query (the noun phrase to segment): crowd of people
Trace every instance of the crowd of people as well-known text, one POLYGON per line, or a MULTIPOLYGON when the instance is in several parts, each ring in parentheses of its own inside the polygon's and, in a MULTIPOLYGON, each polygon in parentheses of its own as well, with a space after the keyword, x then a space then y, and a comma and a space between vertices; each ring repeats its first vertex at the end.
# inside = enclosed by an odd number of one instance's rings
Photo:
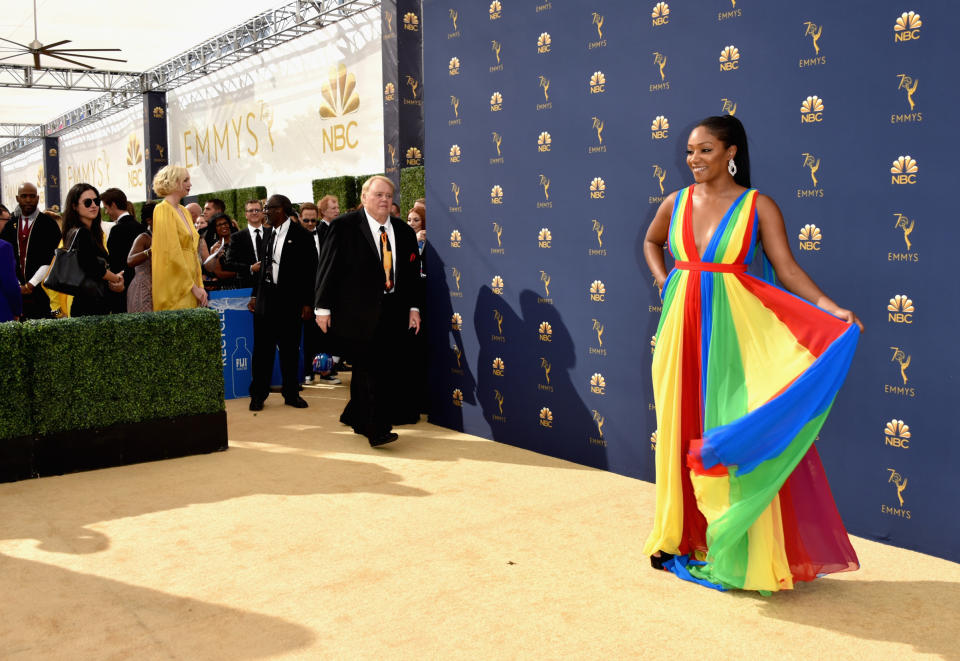
POLYGON ((422 393, 399 399, 388 396, 400 371, 392 369, 408 346, 423 367, 423 344, 412 339, 419 331, 423 298, 424 200, 417 200, 410 212, 410 225, 400 219, 392 181, 379 175, 366 180, 358 207, 341 215, 340 200, 332 195, 294 206, 284 194, 245 202, 246 227, 241 229, 220 198, 181 205, 192 189, 188 169, 172 164, 160 170, 152 182, 157 199, 143 204, 139 221, 124 192, 114 187, 101 192, 88 183, 78 183, 68 191, 61 216, 56 209, 39 210, 37 188, 29 183, 20 184, 12 212, 0 204, 0 321, 39 319, 173 310, 207 306, 209 292, 220 289, 253 288, 248 308, 253 313, 254 341, 250 410, 261 410, 269 394, 275 353, 279 352, 285 405, 306 409, 301 386, 313 383, 340 384, 338 371, 352 368, 351 399, 341 419, 376 446, 396 439, 391 424, 416 421, 424 407, 422 393), (74 253, 83 275, 82 285, 68 295, 45 285, 59 249, 74 253), (313 357, 324 352, 332 357, 333 369, 314 375, 313 357), (393 349, 385 354, 379 347, 386 341, 393 349))

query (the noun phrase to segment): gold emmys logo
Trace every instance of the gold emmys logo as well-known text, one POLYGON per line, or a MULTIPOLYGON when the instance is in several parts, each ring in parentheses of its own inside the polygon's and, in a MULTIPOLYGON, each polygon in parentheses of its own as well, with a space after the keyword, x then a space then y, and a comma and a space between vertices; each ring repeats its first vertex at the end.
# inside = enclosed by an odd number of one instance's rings
POLYGON ((155 144, 155 149, 157 153, 157 160, 161 161, 165 158, 164 155, 165 147, 160 144, 155 144))
POLYGON ((451 326, 453 331, 461 331, 463 321, 462 317, 458 312, 453 312, 451 319, 451 326))
POLYGON ((544 131, 539 134, 537 141, 537 148, 540 153, 547 152, 551 151, 551 147, 552 139, 550 133, 544 131))
POLYGON ((384 91, 384 101, 395 101, 395 86, 392 82, 388 82, 385 86, 384 91))
POLYGON ((451 348, 452 352, 453 352, 457 362, 457 368, 461 368, 461 364, 462 352, 461 348, 455 344, 451 348))
POLYGON ((597 319, 593 318, 592 320, 593 324, 592 328, 597 336, 597 340, 599 347, 603 347, 603 342, 602 338, 604 331, 604 325, 597 319))
POLYGON ((904 42, 919 39, 922 22, 919 14, 913 11, 904 12, 895 20, 894 31, 895 42, 904 42))
POLYGON ((605 90, 606 77, 601 71, 595 71, 591 76, 589 80, 589 90, 591 94, 596 94, 603 93, 605 90))
POLYGON ((801 123, 817 123, 822 121, 824 107, 823 100, 815 95, 806 97, 801 106, 801 123))
POLYGON ((605 302, 605 286, 603 282, 599 280, 594 280, 591 284, 589 290, 590 300, 594 302, 605 302))
POLYGON ((896 218, 895 228, 902 229, 907 250, 910 251, 912 247, 912 243, 909 237, 913 231, 915 226, 915 221, 900 213, 895 213, 893 214, 896 218))
POLYGON ((901 155, 898 159, 894 160, 890 169, 891 175, 891 184, 897 185, 910 184, 915 184, 917 180, 918 165, 916 161, 908 155, 901 155))
POLYGON ((498 336, 502 336, 503 332, 502 329, 503 317, 499 310, 493 309, 493 314, 495 321, 497 324, 498 332, 498 336))
POLYGON ((553 414, 551 410, 546 407, 542 407, 539 413, 539 424, 543 427, 548 428, 552 428, 553 424, 553 414))
POLYGON ((490 3, 489 10, 489 20, 496 20, 501 18, 502 6, 500 0, 494 0, 490 3))
POLYGON ((605 390, 606 384, 605 379, 601 373, 594 373, 590 379, 590 391, 595 394, 605 395, 605 390))
POLYGON ((544 372, 544 376, 546 384, 550 386, 550 373, 552 369, 552 364, 544 357, 540 357, 540 365, 544 372))
POLYGON ((408 166, 417 166, 422 165, 422 154, 420 150, 416 147, 410 147, 406 152, 406 160, 408 166))
MULTIPOLYGON (((662 84, 665 80, 665 73, 664 69, 666 65, 667 61, 667 57, 663 54, 658 52, 653 52, 654 61, 654 65, 658 67, 658 68, 662 84)), ((658 88, 660 86, 654 86, 658 88)), ((666 89, 670 89, 667 86, 666 89)))
POLYGON ((553 332, 551 324, 545 321, 540 323, 538 330, 539 340, 542 342, 551 342, 553 332))
POLYGON ((916 103, 913 98, 918 86, 918 80, 906 74, 898 74, 897 77, 899 79, 898 90, 904 90, 906 94, 911 112, 916 108, 916 103))
POLYGON ((669 122, 667 117, 659 115, 651 122, 651 138, 655 140, 665 139, 669 137, 668 131, 669 127, 669 122))
POLYGON ((396 165, 396 148, 393 143, 388 143, 387 148, 390 158, 390 163, 392 167, 396 165))
POLYGON ((547 53, 551 51, 551 47, 552 41, 550 34, 546 32, 542 32, 539 36, 537 40, 537 52, 540 54, 547 53))
POLYGON ((459 389, 454 389, 452 394, 452 398, 454 406, 458 407, 462 407, 463 397, 463 392, 459 389))
POLYGON ((491 112, 497 112, 502 110, 502 105, 503 97, 499 91, 495 91, 490 98, 490 108, 491 112))
POLYGON ((504 398, 502 394, 496 389, 494 389, 494 397, 498 405, 499 413, 501 417, 503 414, 503 408, 504 398))
MULTIPOLYGON (((502 204, 503 200, 503 188, 499 185, 494 185, 491 190, 490 196, 491 198, 491 203, 497 205, 502 204)), ((499 150, 499 143, 498 145, 498 152, 499 150)))
POLYGON ((915 308, 913 301, 905 294, 898 294, 890 299, 887 306, 888 316, 888 321, 892 323, 899 323, 912 324, 912 319, 915 308))
POLYGON ((504 361, 499 357, 495 357, 492 363, 492 373, 496 376, 504 377, 504 372, 505 366, 504 361))
POLYGON ((457 163, 461 162, 461 148, 457 144, 453 144, 449 151, 450 163, 457 163))
POLYGON ((417 99, 417 88, 419 87, 419 83, 417 79, 410 75, 406 75, 406 84, 411 88, 411 92, 413 99, 417 99))
POLYGON ((894 351, 891 361, 898 363, 904 386, 908 381, 908 377, 906 371, 911 364, 912 356, 906 354, 903 350, 898 347, 889 347, 894 351))
POLYGON ((888 484, 894 484, 897 491, 897 496, 901 507, 904 507, 904 502, 903 493, 907 486, 907 479, 902 477, 895 469, 886 469, 890 472, 890 476, 888 480, 888 484))
POLYGON ((816 175, 820 167, 821 160, 809 153, 803 153, 802 155, 804 159, 802 167, 810 169, 810 175, 814 188, 818 188, 818 179, 816 175))
POLYGON ((492 132, 492 141, 496 148, 498 157, 502 156, 501 148, 502 140, 502 136, 496 132, 492 132))
POLYGON ((737 69, 739 65, 740 53, 738 49, 733 45, 727 45, 721 52, 719 59, 721 71, 729 71, 737 69))
POLYGON ((502 247, 502 242, 501 238, 503 230, 503 226, 496 222, 492 222, 493 230, 496 235, 498 247, 502 247))
POLYGON ((152 116, 156 119, 163 119, 165 115, 165 111, 163 107, 159 106, 155 106, 152 110, 152 116))
POLYGON ((544 196, 545 200, 549 201, 549 195, 550 179, 541 173, 539 176, 539 185, 543 188, 544 196))
POLYGON ((592 409, 592 418, 596 425, 599 437, 603 440, 603 427, 605 423, 605 419, 596 409, 592 409))
POLYGON ((448 72, 450 76, 456 76, 460 74, 460 60, 456 57, 452 57, 448 64, 448 72))
POLYGON ((496 40, 492 40, 491 43, 492 44, 491 49, 495 55, 497 64, 496 66, 490 66, 490 73, 502 70, 501 58, 500 55, 502 48, 502 44, 496 40))
POLYGON ((885 445, 905 449, 909 449, 910 440, 912 436, 909 426, 902 420, 892 419, 884 426, 884 438, 885 445))
POLYGON ((588 147, 588 153, 606 152, 606 147, 603 143, 603 139, 602 135, 604 128, 604 122, 594 115, 592 118, 592 129, 596 132, 597 136, 598 145, 588 147))
POLYGON ((819 251, 822 238, 821 230, 815 224, 806 224, 801 230, 799 234, 800 244, 800 250, 811 251, 819 251))
POLYGON ((453 31, 454 36, 458 31, 457 25, 457 21, 459 16, 457 10, 451 8, 447 11, 452 22, 453 31))
POLYGON ((804 36, 810 36, 815 50, 815 55, 819 55, 820 49, 818 41, 822 34, 823 25, 819 26, 809 20, 804 23, 805 27, 805 31, 804 36))
POLYGON ((393 23, 394 13, 386 9, 384 13, 384 18, 387 24, 387 35, 391 34, 393 31, 393 23))
POLYGON ((492 292, 498 295, 503 295, 504 281, 500 275, 496 275, 492 278, 491 285, 492 292))
MULTIPOLYGON (((538 247, 547 249, 551 248, 552 234, 548 228, 545 227, 540 229, 538 236, 538 247)), ((547 280, 544 281, 547 286, 549 282, 549 277, 547 275, 547 280)), ((541 272, 541 278, 546 275, 542 270, 541 272)), ((547 288, 546 295, 549 296, 549 291, 547 288)))
POLYGON ((451 189, 455 199, 455 208, 459 208, 460 204, 459 198, 460 192, 460 188, 456 182, 451 182, 451 189))
POLYGON ((604 22, 604 16, 596 12, 592 12, 592 25, 596 26, 596 28, 598 35, 598 39, 603 40, 603 34, 602 29, 604 22))
MULTIPOLYGON (((541 270, 540 272, 541 276, 540 278, 541 282, 543 282, 545 290, 545 296, 549 297, 549 285, 551 281, 551 277, 545 271, 541 270)), ((546 234, 549 238, 549 230, 543 229, 547 231, 546 234)), ((543 236, 543 230, 541 232, 541 236, 543 236)))
POLYGON ((461 277, 462 275, 458 268, 454 267, 451 267, 451 274, 454 278, 456 287, 458 292, 461 290, 460 283, 461 277))
POLYGON ((451 232, 450 237, 450 246, 453 248, 461 248, 462 236, 460 231, 455 229, 451 232))
POLYGON ((539 78, 539 85, 543 90, 544 97, 545 103, 549 103, 549 96, 548 92, 550 85, 550 80, 541 74, 538 78, 539 78))
POLYGON ((597 236, 598 248, 602 249, 603 245, 602 236, 605 230, 603 225, 596 219, 592 219, 592 230, 597 236))
POLYGON ((737 110, 737 104, 733 101, 726 98, 721 98, 722 106, 721 111, 731 116, 735 115, 737 110))
POLYGON ((456 120, 459 120, 459 115, 458 110, 460 103, 460 101, 457 96, 451 95, 450 98, 454 114, 456 120))
POLYGON ((653 8, 651 15, 652 19, 652 26, 654 27, 666 25, 669 21, 669 15, 670 11, 669 6, 666 2, 658 2, 653 8))
POLYGON ((413 12, 409 12, 404 15, 403 20, 403 29, 411 31, 418 31, 419 25, 419 19, 417 15, 413 12))
POLYGON ((653 165, 653 177, 657 179, 659 186, 661 195, 665 194, 664 193, 664 183, 666 176, 666 170, 660 166, 656 164, 653 165))
POLYGON ((141 145, 136 135, 137 134, 131 134, 128 140, 126 156, 127 165, 132 167, 137 165, 143 161, 143 155, 141 145))
POLYGON ((650 447, 651 451, 655 451, 656 449, 658 438, 658 430, 655 430, 650 437, 650 447))
POLYGON ((605 198, 606 185, 603 179, 599 177, 594 177, 589 185, 589 197, 592 199, 601 199, 605 198))

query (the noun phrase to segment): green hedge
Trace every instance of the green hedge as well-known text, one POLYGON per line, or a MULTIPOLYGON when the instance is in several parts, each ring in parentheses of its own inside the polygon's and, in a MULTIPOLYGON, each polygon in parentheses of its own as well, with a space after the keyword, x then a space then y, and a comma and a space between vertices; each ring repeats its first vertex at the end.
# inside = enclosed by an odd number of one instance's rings
POLYGON ((247 202, 252 199, 263 200, 267 199, 267 192, 265 187, 261 186, 253 186, 251 187, 239 188, 235 190, 236 212, 233 216, 242 229, 247 227, 247 220, 245 214, 245 207, 247 202))
POLYGON ((424 170, 423 166, 402 168, 400 172, 400 204, 403 216, 405 220, 416 199, 425 198, 424 170))
POLYGON ((28 358, 29 399, 34 431, 41 434, 182 416, 224 411, 224 395, 218 314, 209 308, 144 314, 129 314, 36 321, 22 324, 23 352, 28 358))
POLYGON ((228 189, 201 194, 197 196, 199 205, 203 207, 207 200, 214 198, 220 199, 224 201, 226 207, 225 212, 234 219, 238 219, 237 206, 237 189, 228 189))
POLYGON ((317 202, 324 196, 330 194, 338 197, 341 212, 345 212, 359 204, 359 188, 356 177, 350 176, 342 176, 322 179, 317 179, 312 181, 313 202, 317 202))
POLYGON ((0 323, 0 366, 0 399, 0 438, 12 438, 26 436, 32 433, 33 426, 30 411, 28 391, 29 378, 27 357, 23 343, 22 325, 17 322, 0 323))

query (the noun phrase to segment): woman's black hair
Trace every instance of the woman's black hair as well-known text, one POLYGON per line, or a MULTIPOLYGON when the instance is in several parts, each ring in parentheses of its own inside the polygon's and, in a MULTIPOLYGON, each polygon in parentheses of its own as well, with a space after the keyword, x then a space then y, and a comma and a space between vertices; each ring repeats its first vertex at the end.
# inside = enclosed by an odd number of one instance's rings
POLYGON ((740 120, 731 115, 706 117, 697 125, 705 128, 726 146, 736 145, 737 150, 733 160, 737 169, 737 174, 733 176, 736 183, 747 188, 751 188, 749 157, 746 132, 740 120))
MULTIPOLYGON (((92 190, 96 198, 100 197, 98 190, 89 183, 77 183, 68 192, 64 206, 62 237, 64 241, 64 247, 68 247, 67 236, 69 231, 83 226, 79 213, 76 208, 79 204, 81 195, 87 191, 92 190)), ((98 208, 98 214, 93 220, 90 230, 94 240, 94 246, 104 246, 104 234, 101 224, 100 211, 98 208)))

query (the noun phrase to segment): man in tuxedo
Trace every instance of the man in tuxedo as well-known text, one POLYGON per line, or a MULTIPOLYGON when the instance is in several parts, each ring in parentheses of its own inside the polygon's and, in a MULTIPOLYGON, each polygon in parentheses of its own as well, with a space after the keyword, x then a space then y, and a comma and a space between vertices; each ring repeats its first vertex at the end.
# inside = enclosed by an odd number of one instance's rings
POLYGON ((247 202, 245 206, 245 213, 248 224, 248 228, 233 233, 224 261, 224 270, 236 272, 241 287, 252 287, 258 278, 264 246, 269 239, 270 228, 263 227, 264 214, 261 201, 254 199, 247 202))
POLYGON ((420 329, 419 309, 422 289, 419 273, 419 256, 415 233, 405 222, 389 215, 395 187, 390 179, 376 174, 364 183, 361 196, 362 208, 339 217, 334 222, 323 246, 318 274, 315 306, 316 322, 322 332, 333 332, 341 342, 353 364, 350 401, 341 416, 341 421, 367 437, 372 447, 395 441, 399 436, 391 430, 396 381, 401 372, 397 366, 405 351, 408 332, 418 333, 420 329))
POLYGON ((23 318, 32 319, 48 318, 51 312, 49 299, 41 285, 61 239, 60 227, 53 218, 39 211, 38 205, 39 201, 37 188, 33 184, 25 182, 20 185, 16 197, 19 209, 1 233, 0 237, 13 245, 17 255, 17 274, 23 298, 23 318))
POLYGON ((127 266, 127 258, 134 241, 144 231, 144 227, 127 210, 127 199, 125 194, 122 190, 115 188, 109 188, 101 193, 101 200, 105 210, 111 220, 115 223, 109 234, 107 241, 107 249, 109 256, 109 269, 115 273, 123 273, 124 281, 124 292, 111 292, 111 300, 113 312, 126 312, 127 289, 135 274, 134 268, 127 266))
POLYGON ((269 391, 275 352, 279 348, 284 404, 298 408, 306 408, 309 404, 299 395, 298 362, 302 319, 310 319, 314 293, 314 280, 317 269, 317 255, 312 236, 300 226, 287 220, 294 213, 290 200, 282 195, 272 195, 264 208, 273 229, 265 243, 258 276, 248 307, 254 314, 254 338, 250 410, 257 411, 262 410, 269 391))

